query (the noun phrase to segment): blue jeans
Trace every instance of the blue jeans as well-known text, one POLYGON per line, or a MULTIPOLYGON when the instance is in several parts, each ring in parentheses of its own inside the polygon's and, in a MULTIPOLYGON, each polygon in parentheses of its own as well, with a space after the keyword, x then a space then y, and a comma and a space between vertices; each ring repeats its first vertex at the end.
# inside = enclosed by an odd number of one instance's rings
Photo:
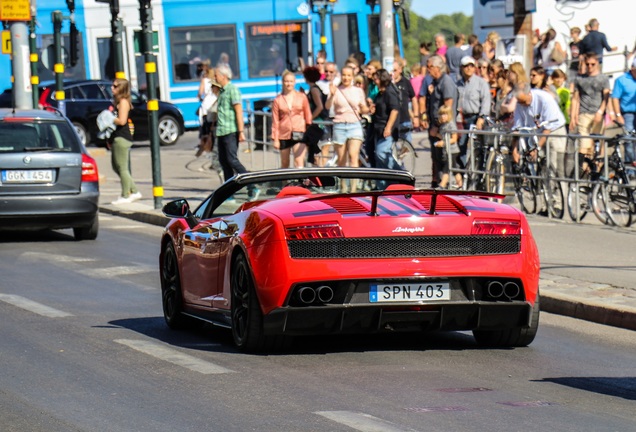
MULTIPOLYGON (((636 150, 635 152, 636 143, 632 141, 625 143, 625 163, 630 164, 636 161, 636 150)), ((628 132, 630 132, 636 129, 636 113, 624 113, 623 116, 625 123, 625 127, 628 132)))
MULTIPOLYGON (((393 156, 391 149, 394 141, 393 136, 385 137, 380 135, 376 137, 375 150, 375 157, 376 167, 397 170, 401 170, 400 166, 393 156)), ((379 181, 376 183, 377 189, 381 190, 385 189, 387 185, 387 181, 379 181)))
POLYGON ((238 133, 230 133, 232 134, 217 137, 218 139, 218 145, 219 161, 223 170, 225 182, 232 177, 233 177, 235 172, 240 174, 248 172, 248 171, 239 160, 237 155, 238 149, 238 133))
POLYGON ((412 144, 412 132, 413 126, 411 121, 407 121, 400 123, 399 136, 399 137, 408 141, 412 144))

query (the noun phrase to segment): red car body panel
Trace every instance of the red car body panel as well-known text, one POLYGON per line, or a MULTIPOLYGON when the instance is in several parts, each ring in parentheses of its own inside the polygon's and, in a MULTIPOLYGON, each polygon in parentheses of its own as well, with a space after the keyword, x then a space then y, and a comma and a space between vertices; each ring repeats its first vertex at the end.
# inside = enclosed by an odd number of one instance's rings
POLYGON ((292 287, 328 280, 351 281, 391 279, 471 278, 490 277, 520 279, 526 303, 533 306, 538 290, 539 268, 539 254, 525 217, 514 208, 485 200, 467 197, 443 197, 444 204, 438 208, 437 214, 422 214, 422 209, 416 201, 401 197, 385 199, 390 203, 376 216, 368 215, 372 200, 368 197, 334 199, 327 196, 325 200, 303 196, 292 196, 284 198, 245 205, 235 214, 214 219, 203 220, 191 230, 183 219, 173 219, 166 228, 166 241, 171 241, 176 247, 179 263, 184 300, 188 306, 198 310, 211 310, 230 311, 230 270, 233 254, 240 252, 247 255, 261 309, 264 316, 289 305, 292 287), (521 228, 521 245, 519 253, 495 255, 432 257, 312 259, 291 258, 285 231, 286 226, 312 225, 335 222, 341 226, 345 238, 378 238, 378 248, 382 248, 381 239, 407 235, 420 237, 443 236, 470 236, 474 220, 499 221, 519 221, 521 228), (191 237, 191 232, 202 233, 202 240, 211 235, 218 235, 218 239, 210 244, 191 237), (406 214, 396 217, 394 209, 402 209, 406 214))

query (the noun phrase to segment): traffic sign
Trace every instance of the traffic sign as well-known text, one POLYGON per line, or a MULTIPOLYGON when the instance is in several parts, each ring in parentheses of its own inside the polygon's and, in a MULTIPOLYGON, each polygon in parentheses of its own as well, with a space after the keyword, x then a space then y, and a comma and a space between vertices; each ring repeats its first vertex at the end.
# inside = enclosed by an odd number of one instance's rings
POLYGON ((5 54, 11 54, 12 52, 11 37, 10 30, 3 30, 2 33, 2 53, 5 54))
POLYGON ((30 0, 0 0, 0 20, 5 21, 30 21, 31 19, 30 0))

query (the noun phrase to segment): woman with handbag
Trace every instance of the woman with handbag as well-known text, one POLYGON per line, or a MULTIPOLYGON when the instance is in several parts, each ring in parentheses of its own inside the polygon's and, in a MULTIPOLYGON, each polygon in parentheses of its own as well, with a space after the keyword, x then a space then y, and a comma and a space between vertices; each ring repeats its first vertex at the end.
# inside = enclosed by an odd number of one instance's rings
MULTIPOLYGON (((333 140, 338 156, 338 166, 346 166, 348 157, 350 167, 359 167, 360 148, 364 139, 363 127, 361 123, 361 115, 369 113, 365 92, 359 87, 353 86, 354 76, 353 68, 344 67, 341 72, 341 85, 337 87, 332 83, 330 87, 330 92, 326 102, 326 109, 334 108, 335 116, 333 120, 333 140)), ((357 188, 356 183, 352 181, 351 192, 355 192, 357 188)))
POLYGON ((272 139, 274 148, 280 150, 281 158, 281 168, 289 168, 291 160, 290 154, 293 149, 294 164, 296 168, 304 167, 307 149, 306 145, 303 141, 304 134, 307 128, 312 122, 312 115, 307 97, 295 90, 296 79, 294 73, 287 71, 282 74, 283 90, 275 99, 272 106, 272 139))
POLYGON ((551 28, 543 35, 543 39, 538 49, 540 58, 540 64, 545 70, 547 76, 551 76, 552 72, 565 63, 566 57, 566 53, 558 41, 556 41, 556 33, 554 29, 551 28))
POLYGON ((130 169, 130 150, 132 146, 132 141, 131 122, 129 116, 132 105, 131 100, 130 83, 126 79, 120 78, 116 78, 111 86, 114 103, 114 110, 115 118, 113 122, 116 128, 110 137, 112 144, 107 144, 111 151, 111 160, 113 171, 120 177, 121 183, 121 196, 116 200, 111 203, 117 205, 126 204, 141 199, 142 196, 137 187, 132 177, 130 169))

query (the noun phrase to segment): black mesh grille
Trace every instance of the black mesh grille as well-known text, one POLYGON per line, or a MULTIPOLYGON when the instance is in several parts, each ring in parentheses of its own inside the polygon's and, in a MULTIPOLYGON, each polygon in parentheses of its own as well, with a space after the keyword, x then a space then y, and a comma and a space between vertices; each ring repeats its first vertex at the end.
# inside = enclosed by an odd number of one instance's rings
POLYGON ((366 238, 342 239, 301 240, 288 241, 288 245, 292 258, 381 258, 466 256, 509 254, 520 253, 521 236, 439 236, 437 237, 366 238))

